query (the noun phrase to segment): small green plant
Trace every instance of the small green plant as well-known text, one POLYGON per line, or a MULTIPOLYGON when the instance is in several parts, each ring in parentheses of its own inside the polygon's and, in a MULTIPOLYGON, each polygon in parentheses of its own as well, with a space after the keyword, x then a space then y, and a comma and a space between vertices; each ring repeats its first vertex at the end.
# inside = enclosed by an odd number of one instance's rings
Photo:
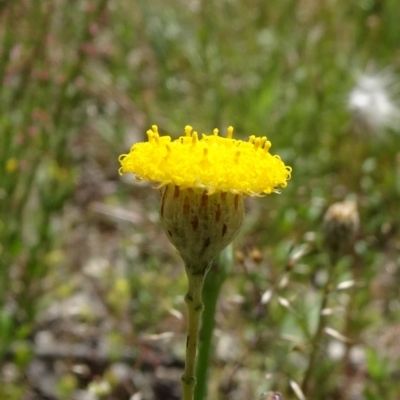
MULTIPOLYGON (((241 228, 244 212, 244 197, 269 194, 286 185, 291 173, 291 168, 286 166, 278 156, 273 156, 268 152, 272 144, 264 137, 250 136, 248 142, 233 139, 233 128, 229 126, 226 138, 219 136, 216 128, 211 136, 203 134, 202 138, 189 126, 185 126, 185 135, 174 141, 168 136, 159 136, 157 125, 147 132, 149 142, 134 144, 129 154, 120 156, 121 167, 120 173, 130 172, 136 174, 137 181, 144 180, 159 183, 162 188, 160 214, 162 225, 169 239, 177 249, 184 262, 188 283, 188 291, 185 297, 188 313, 188 332, 186 346, 185 370, 182 376, 183 400, 193 400, 195 395, 196 377, 196 362, 201 321, 204 305, 202 297, 206 276, 212 267, 213 260, 235 237, 241 228)), ((208 334, 208 339, 201 348, 202 366, 206 373, 211 342, 208 334)), ((197 400, 201 400, 205 396, 207 379, 203 375, 200 380, 202 386, 197 393, 197 400)), ((217 286, 211 290, 213 295, 217 295, 224 276, 217 273, 214 282, 217 286)), ((210 281, 205 287, 206 291, 211 289, 210 281)), ((215 308, 216 297, 209 306, 215 308)), ((206 320, 214 318, 210 314, 206 320)))

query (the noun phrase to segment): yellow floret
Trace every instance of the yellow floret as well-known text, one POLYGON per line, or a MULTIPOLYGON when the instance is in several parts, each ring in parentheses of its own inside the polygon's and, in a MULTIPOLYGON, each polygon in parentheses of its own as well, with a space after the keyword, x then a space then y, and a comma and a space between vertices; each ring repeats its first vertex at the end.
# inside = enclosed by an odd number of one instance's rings
POLYGON ((18 162, 16 158, 9 158, 6 162, 6 168, 7 172, 12 173, 16 171, 18 167, 18 162))
POLYGON ((253 196, 267 194, 286 186, 291 174, 291 168, 285 165, 278 155, 271 155, 269 151, 271 144, 266 137, 258 138, 250 135, 249 141, 245 141, 233 139, 233 128, 229 126, 227 137, 218 136, 218 130, 214 128, 213 135, 204 134, 199 138, 197 132, 193 132, 190 126, 185 126, 185 135, 173 141, 170 136, 159 136, 157 126, 153 125, 147 133, 149 141, 133 145, 129 154, 121 155, 119 159, 121 165, 120 174, 128 172, 134 173, 138 180, 145 180, 158 183, 162 186, 170 184, 174 184, 183 189, 188 188, 197 188, 205 190, 210 194, 221 191, 253 196))

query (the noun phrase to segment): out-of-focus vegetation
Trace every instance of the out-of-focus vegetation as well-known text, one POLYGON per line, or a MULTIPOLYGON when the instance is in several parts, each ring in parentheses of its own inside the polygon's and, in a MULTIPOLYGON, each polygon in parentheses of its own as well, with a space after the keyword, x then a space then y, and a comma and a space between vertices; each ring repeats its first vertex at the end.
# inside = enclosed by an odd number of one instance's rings
MULTIPOLYGON (((181 263, 161 231, 157 215, 158 193, 149 187, 118 176, 118 155, 127 151, 132 143, 144 139, 146 129, 154 123, 173 136, 178 136, 188 123, 201 133, 233 125, 238 138, 252 134, 267 135, 273 144, 272 153, 278 153, 293 170, 292 181, 282 194, 249 201, 246 224, 236 243, 236 267, 224 285, 217 314, 216 350, 211 370, 209 399, 257 399, 269 390, 280 391, 285 399, 297 398, 310 357, 327 270, 333 270, 333 284, 325 311, 327 329, 318 345, 317 364, 309 381, 309 399, 396 399, 398 395, 400 311, 400 139, 397 126, 370 129, 363 114, 350 113, 346 104, 359 74, 391 67, 390 80, 400 82, 400 33, 398 26, 400 3, 396 0, 211 1, 109 0, 87 1, 13 0, 0 2, 0 399, 173 399, 179 380, 185 333, 183 294, 186 284, 181 263), (329 204, 348 198, 358 202, 361 228, 353 250, 333 266, 321 243, 322 217, 329 204)), ((385 84, 389 95, 396 97, 396 85, 385 84)))

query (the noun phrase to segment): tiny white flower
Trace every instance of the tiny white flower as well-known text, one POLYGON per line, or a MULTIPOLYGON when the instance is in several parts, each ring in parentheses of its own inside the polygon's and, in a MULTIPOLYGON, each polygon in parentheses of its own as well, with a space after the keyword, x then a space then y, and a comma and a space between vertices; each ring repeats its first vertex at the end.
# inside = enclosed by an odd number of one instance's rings
POLYGON ((391 128, 396 130, 400 130, 400 108, 394 98, 396 94, 395 78, 393 74, 387 71, 382 71, 374 74, 369 72, 359 75, 356 81, 356 85, 351 91, 348 98, 348 108, 352 113, 358 129, 367 129, 376 133, 380 133, 386 128, 391 128))

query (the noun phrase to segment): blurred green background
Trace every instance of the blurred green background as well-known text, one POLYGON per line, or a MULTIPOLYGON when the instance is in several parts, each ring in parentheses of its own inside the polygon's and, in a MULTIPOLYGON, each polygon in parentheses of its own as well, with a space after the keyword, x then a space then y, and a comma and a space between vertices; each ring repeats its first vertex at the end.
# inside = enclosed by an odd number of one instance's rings
POLYGON ((350 289, 334 291, 329 298, 331 335, 325 335, 319 345, 318 366, 312 374, 310 399, 397 399, 399 395, 400 325, 400 144, 398 111, 400 58, 399 0, 284 0, 273 2, 258 0, 167 0, 76 0, 1 0, 0 11, 0 399, 179 399, 179 377, 184 352, 185 330, 183 294, 187 288, 182 263, 163 234, 158 219, 158 193, 148 185, 134 183, 131 176, 118 176, 118 156, 144 137, 152 123, 175 138, 188 123, 201 133, 234 125, 236 138, 265 134, 273 145, 271 151, 293 167, 292 179, 282 194, 248 201, 246 223, 235 245, 235 268, 224 287, 219 303, 209 399, 260 399, 268 390, 281 391, 285 400, 302 398, 296 389, 303 379, 317 318, 323 277, 332 266, 321 244, 322 216, 331 203, 347 199, 357 200, 361 227, 353 251, 334 266, 335 283, 350 282, 350 289), (369 108, 349 107, 350 94, 362 86, 359 76, 373 79, 366 94, 377 101, 369 108), (371 127, 369 116, 378 122, 371 127))

